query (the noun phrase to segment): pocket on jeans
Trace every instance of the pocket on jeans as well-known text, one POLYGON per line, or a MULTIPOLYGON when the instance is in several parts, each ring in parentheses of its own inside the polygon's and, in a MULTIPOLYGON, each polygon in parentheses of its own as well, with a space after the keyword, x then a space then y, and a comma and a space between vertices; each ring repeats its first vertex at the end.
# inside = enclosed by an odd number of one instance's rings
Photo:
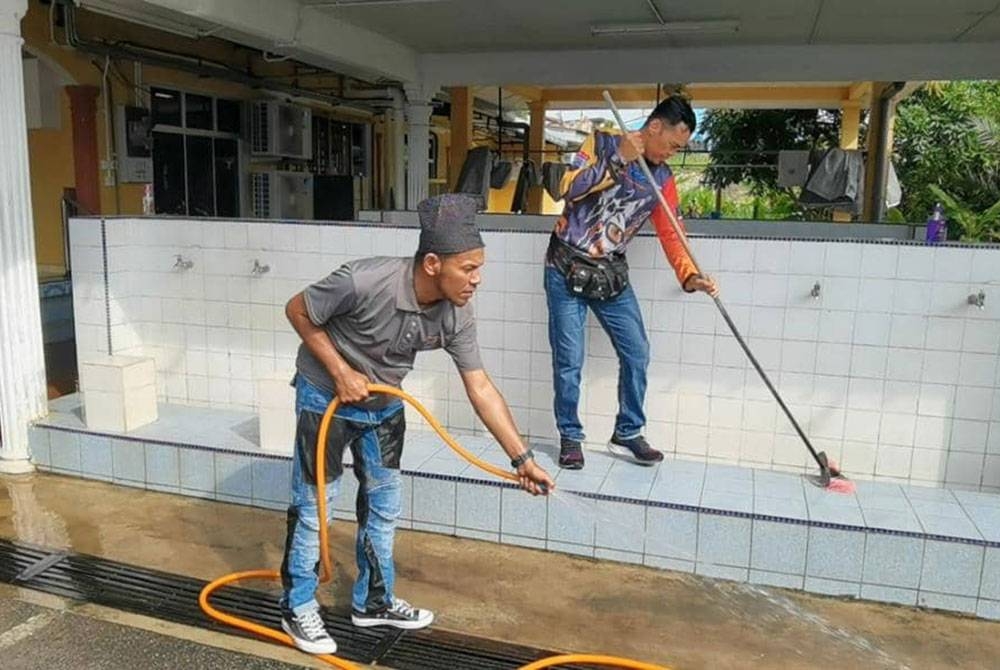
POLYGON ((405 412, 401 409, 380 423, 375 430, 379 448, 382 466, 393 469, 399 469, 405 434, 405 412))

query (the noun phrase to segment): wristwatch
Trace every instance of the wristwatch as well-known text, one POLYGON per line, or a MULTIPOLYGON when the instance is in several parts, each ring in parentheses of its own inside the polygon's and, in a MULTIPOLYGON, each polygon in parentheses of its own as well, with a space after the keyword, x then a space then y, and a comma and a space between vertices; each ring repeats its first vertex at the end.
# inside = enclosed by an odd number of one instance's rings
POLYGON ((530 459, 533 460, 534 456, 532 449, 529 448, 524 452, 519 455, 515 458, 511 460, 511 465, 514 469, 518 468, 530 459))

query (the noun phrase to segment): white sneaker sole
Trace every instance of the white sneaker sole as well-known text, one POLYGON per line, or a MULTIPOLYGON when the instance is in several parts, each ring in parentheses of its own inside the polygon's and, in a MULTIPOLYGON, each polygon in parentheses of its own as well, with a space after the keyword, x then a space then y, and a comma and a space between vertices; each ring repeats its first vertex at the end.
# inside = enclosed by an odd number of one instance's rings
POLYGON ((658 464, 661 461, 645 461, 637 459, 633 453, 626 447, 617 445, 614 443, 609 441, 607 444, 607 448, 609 452, 616 456, 624 459, 641 466, 650 467, 658 464))
POLYGON ((431 625, 434 620, 434 616, 432 612, 430 616, 425 619, 414 621, 366 618, 359 617, 352 614, 352 624, 357 627, 393 627, 406 630, 416 630, 425 628, 431 625))
POLYGON ((312 642, 296 637, 283 619, 280 624, 284 632, 290 636, 296 648, 308 654, 317 655, 335 654, 337 650, 337 646, 334 640, 331 640, 329 645, 312 642))

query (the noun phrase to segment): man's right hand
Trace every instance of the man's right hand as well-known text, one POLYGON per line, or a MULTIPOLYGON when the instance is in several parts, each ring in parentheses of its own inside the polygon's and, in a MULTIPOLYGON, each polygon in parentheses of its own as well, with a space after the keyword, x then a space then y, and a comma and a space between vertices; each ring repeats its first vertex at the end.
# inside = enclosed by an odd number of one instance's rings
POLYGON ((555 489, 555 483, 544 469, 537 465, 533 459, 530 459, 517 468, 517 473, 519 479, 519 483, 522 489, 533 495, 547 495, 555 489))
POLYGON ((635 131, 624 135, 618 147, 618 153, 623 162, 629 163, 636 160, 644 151, 644 140, 641 131, 635 131))
POLYGON ((369 392, 368 388, 369 380, 365 375, 349 367, 333 376, 336 388, 337 396, 342 403, 350 404, 365 401, 369 396, 369 392))
POLYGON ((689 292, 700 291, 707 293, 714 298, 719 295, 719 289, 717 284, 711 276, 707 275, 694 274, 688 277, 684 284, 684 289, 689 292))

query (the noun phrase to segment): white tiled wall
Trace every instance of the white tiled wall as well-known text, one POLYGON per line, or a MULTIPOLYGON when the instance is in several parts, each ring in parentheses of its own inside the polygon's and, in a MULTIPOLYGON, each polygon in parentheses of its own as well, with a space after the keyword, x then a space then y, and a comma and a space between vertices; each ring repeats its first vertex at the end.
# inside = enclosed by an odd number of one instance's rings
MULTIPOLYGON (((702 238, 691 241, 700 264, 719 279, 728 311, 811 440, 855 476, 1000 490, 1000 296, 1000 249, 929 248, 894 244, 702 238), (984 311, 968 305, 966 297, 983 289, 987 295, 984 311), (818 281, 820 298, 809 295, 818 281)), ((77 337, 81 358, 91 351, 107 353, 109 318, 113 352, 154 356, 162 400, 250 409, 256 377, 292 369, 297 338, 285 321, 282 307, 289 297, 346 260, 367 255, 409 255, 416 245, 416 230, 229 222, 117 220, 106 221, 108 314, 105 309, 100 221, 72 221, 72 241, 77 337), (271 267, 263 277, 251 276, 254 258, 271 267), (173 269, 177 253, 195 264, 189 271, 173 269)), ((629 251, 633 282, 645 316, 652 356, 647 400, 648 436, 657 447, 684 456, 790 470, 809 465, 807 452, 706 296, 682 294, 654 238, 637 238, 629 251)), ((484 364, 509 401, 521 430, 536 439, 553 439, 551 372, 541 260, 547 236, 534 233, 485 233, 488 260, 476 305, 484 364)), ((594 447, 604 442, 612 431, 617 402, 617 361, 605 335, 591 317, 580 415, 594 447)), ((404 386, 454 430, 480 429, 446 353, 422 354, 404 386)))
POLYGON ((285 370, 291 378, 298 338, 285 319, 283 306, 292 295, 346 261, 364 255, 412 252, 416 239, 415 231, 386 231, 373 238, 370 230, 342 227, 297 226, 263 223, 166 221, 115 219, 104 222, 107 257, 107 304, 99 220, 75 220, 71 223, 78 353, 82 359, 91 353, 108 353, 108 322, 112 349, 115 353, 151 355, 156 361, 160 396, 164 401, 246 409, 254 407, 254 380, 285 370), (254 260, 269 267, 268 273, 253 275, 254 260), (188 269, 176 267, 177 256, 194 264, 188 269))

